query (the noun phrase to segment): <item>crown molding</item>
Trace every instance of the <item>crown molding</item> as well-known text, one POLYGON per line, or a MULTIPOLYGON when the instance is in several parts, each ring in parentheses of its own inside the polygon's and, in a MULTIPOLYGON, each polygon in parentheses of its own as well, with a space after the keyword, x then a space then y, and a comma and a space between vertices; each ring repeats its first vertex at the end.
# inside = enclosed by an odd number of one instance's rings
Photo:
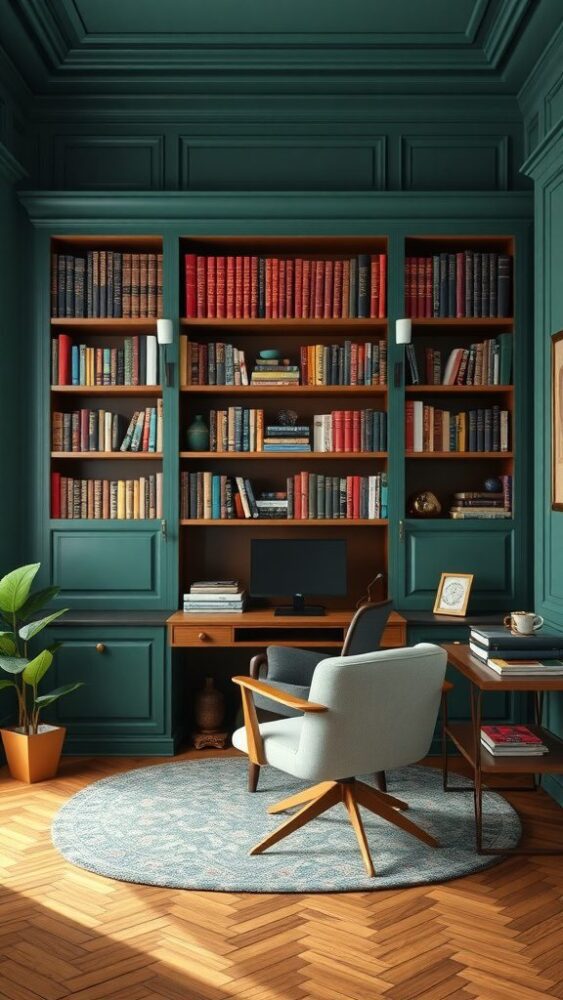
POLYGON ((551 81, 561 74, 561 68, 563 60, 563 18, 558 28, 552 36, 548 44, 543 51, 519 91, 517 97, 524 114, 527 114, 541 97, 551 81))
POLYGON ((532 0, 502 0, 495 17, 484 40, 483 51, 488 62, 495 68, 499 66, 509 51, 524 16, 531 10, 532 0))
POLYGON ((491 221, 515 220, 530 221, 533 213, 533 192, 439 192, 378 192, 370 193, 330 192, 270 192, 257 194, 250 192, 129 192, 103 193, 97 192, 21 191, 18 196, 34 226, 45 228, 64 223, 66 228, 79 230, 89 223, 108 223, 109 229, 127 222, 141 229, 160 231, 165 224, 176 224, 187 229, 196 227, 198 231, 205 231, 205 225, 212 220, 224 220, 226 230, 230 221, 239 224, 243 220, 247 229, 255 223, 258 230, 264 221, 277 220, 281 231, 288 222, 308 220, 313 230, 317 224, 326 230, 326 220, 343 219, 358 221, 367 233, 372 231, 376 220, 404 217, 411 219, 467 219, 473 221, 481 215, 491 221))
POLYGON ((532 153, 520 167, 520 172, 536 180, 554 167, 559 171, 563 171, 561 156, 563 151, 563 117, 556 124, 545 136, 532 153))
POLYGON ((13 155, 4 144, 0 142, 0 177, 15 185, 28 176, 28 172, 18 160, 13 155))

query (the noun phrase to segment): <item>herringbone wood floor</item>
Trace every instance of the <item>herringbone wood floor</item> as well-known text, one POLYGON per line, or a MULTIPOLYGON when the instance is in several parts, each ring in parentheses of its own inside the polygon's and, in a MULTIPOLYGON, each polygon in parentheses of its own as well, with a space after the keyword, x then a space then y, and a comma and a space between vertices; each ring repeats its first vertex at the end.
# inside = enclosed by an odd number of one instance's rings
MULTIPOLYGON (((66 758, 57 781, 29 787, 13 782, 0 771, 0 999, 5 1000, 149 1000, 304 1000, 444 1000, 534 1000, 563 997, 563 860, 551 857, 513 858, 481 874, 441 885, 394 891, 327 895, 244 895, 178 891, 117 883, 70 866, 52 848, 49 831, 51 817, 68 797, 90 782, 114 772, 155 762, 150 760, 66 758)), ((509 795, 524 820, 526 841, 553 845, 563 841, 563 819, 561 811, 545 793, 509 795)))

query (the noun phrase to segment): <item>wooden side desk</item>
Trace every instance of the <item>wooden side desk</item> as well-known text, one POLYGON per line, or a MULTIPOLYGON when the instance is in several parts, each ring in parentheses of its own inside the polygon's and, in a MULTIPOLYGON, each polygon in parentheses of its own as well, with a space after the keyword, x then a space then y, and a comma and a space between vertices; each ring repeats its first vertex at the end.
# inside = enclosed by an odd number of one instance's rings
MULTIPOLYGON (((274 615, 273 608, 235 613, 197 614, 179 611, 171 615, 167 620, 169 644, 174 648, 261 648, 271 644, 336 650, 342 647, 345 635, 355 611, 354 609, 330 610, 323 616, 282 617, 274 615)), ((391 612, 382 639, 382 646, 386 648, 401 647, 407 645, 407 622, 398 612, 391 612)))
POLYGON ((563 677, 543 678, 506 678, 495 673, 471 653, 468 645, 456 644, 444 644, 449 663, 470 682, 471 712, 471 722, 450 724, 444 711, 443 740, 443 770, 445 791, 471 790, 474 794, 476 837, 476 849, 479 854, 560 854, 563 849, 497 849, 482 847, 482 800, 483 780, 488 775, 512 775, 558 773, 563 772, 563 741, 541 726, 542 704, 543 693, 547 691, 563 691, 563 677), (480 740, 482 695, 484 691, 521 691, 535 694, 535 724, 529 728, 540 736, 549 749, 547 754, 535 757, 513 756, 495 757, 483 747, 480 740), (472 768, 474 783, 471 789, 448 788, 448 771, 447 740, 448 736, 472 768))

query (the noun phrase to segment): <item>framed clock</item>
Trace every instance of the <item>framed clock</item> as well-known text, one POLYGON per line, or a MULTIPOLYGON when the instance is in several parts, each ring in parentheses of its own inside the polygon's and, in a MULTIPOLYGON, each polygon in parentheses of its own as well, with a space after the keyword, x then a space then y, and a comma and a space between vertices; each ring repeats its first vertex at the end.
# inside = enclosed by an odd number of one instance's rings
POLYGON ((458 616, 465 616, 474 575, 458 573, 442 573, 433 610, 435 614, 458 616))

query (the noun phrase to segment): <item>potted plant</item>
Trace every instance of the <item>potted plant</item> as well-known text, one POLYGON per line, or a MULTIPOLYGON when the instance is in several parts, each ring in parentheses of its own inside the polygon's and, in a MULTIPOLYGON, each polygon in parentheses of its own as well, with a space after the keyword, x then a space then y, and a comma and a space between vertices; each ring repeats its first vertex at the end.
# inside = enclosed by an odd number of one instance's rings
POLYGON ((52 664, 54 653, 59 644, 55 644, 30 657, 29 644, 42 630, 63 614, 67 609, 59 610, 40 618, 36 616, 59 592, 59 587, 49 587, 31 594, 31 585, 41 565, 37 563, 19 567, 0 579, 0 616, 9 629, 0 633, 0 670, 10 675, 10 679, 0 679, 0 689, 13 688, 17 696, 18 726, 0 729, 11 777, 30 783, 54 777, 57 771, 66 730, 62 727, 40 724, 41 711, 62 696, 82 686, 80 682, 64 685, 45 694, 38 694, 39 684, 52 664))

